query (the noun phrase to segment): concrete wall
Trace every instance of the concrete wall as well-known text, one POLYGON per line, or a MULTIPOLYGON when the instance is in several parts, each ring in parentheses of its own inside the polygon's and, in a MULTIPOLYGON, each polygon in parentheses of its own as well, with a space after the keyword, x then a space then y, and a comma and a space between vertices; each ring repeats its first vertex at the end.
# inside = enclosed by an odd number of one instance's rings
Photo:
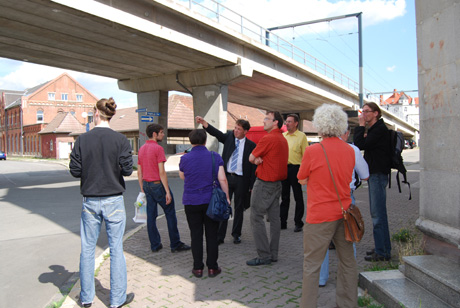
POLYGON ((460 37, 460 0, 416 0, 417 44, 418 56, 420 110, 421 133, 420 146, 421 165, 420 216, 417 222, 418 227, 427 235, 428 240, 426 250, 432 253, 440 253, 440 246, 449 247, 447 254, 460 262, 460 186, 460 161, 459 157, 460 147, 458 136, 460 129, 460 97, 459 93, 460 37))

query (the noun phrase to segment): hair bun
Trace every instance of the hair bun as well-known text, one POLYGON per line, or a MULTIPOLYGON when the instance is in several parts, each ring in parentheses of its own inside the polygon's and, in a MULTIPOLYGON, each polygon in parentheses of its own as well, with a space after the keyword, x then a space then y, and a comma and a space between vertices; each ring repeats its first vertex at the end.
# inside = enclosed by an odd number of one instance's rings
POLYGON ((117 105, 112 97, 108 99, 105 104, 106 109, 105 114, 106 112, 107 116, 112 117, 116 112, 117 105))

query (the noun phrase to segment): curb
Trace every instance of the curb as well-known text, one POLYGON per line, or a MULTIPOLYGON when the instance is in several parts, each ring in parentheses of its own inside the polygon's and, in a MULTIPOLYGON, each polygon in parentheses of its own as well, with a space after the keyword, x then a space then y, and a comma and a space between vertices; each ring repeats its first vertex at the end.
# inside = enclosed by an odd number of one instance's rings
MULTIPOLYGON (((61 308, 67 308, 75 307, 75 305, 79 305, 79 294, 81 289, 79 283, 79 272, 75 272, 72 276, 64 285, 66 286, 72 284, 73 286, 69 293, 66 296, 60 296, 57 301, 61 300, 64 297, 66 298, 62 304, 61 308)), ((105 260, 104 256, 110 253, 110 249, 108 246, 95 260, 95 270, 100 267, 105 260)), ((123 243, 134 234, 136 233, 146 226, 145 222, 144 224, 139 224, 139 226, 125 234, 123 237, 123 243)), ((49 306, 58 296, 55 296, 45 307, 49 306)), ((162 218, 165 214, 157 217, 162 218)))

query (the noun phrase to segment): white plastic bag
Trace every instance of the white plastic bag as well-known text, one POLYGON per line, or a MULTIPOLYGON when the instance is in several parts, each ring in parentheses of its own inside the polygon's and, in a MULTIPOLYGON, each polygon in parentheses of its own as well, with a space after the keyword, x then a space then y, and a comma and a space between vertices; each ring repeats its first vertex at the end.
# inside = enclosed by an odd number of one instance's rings
POLYGON ((134 204, 135 208, 135 215, 133 219, 135 223, 146 223, 147 221, 147 214, 146 209, 147 211, 147 205, 145 193, 140 192, 134 204))

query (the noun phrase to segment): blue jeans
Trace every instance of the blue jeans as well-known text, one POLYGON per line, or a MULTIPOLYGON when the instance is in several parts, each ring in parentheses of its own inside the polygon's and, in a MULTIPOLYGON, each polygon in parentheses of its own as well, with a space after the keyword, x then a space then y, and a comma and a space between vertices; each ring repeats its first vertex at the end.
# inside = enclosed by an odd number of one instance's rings
POLYGON ((378 255, 386 257, 391 257, 391 246, 386 205, 386 187, 388 183, 388 174, 376 173, 375 174, 371 174, 368 180, 370 207, 370 211, 373 224, 373 232, 375 247, 375 251, 378 255))
POLYGON ((180 237, 177 225, 177 220, 173 195, 170 190, 172 200, 170 204, 166 205, 166 191, 161 183, 155 184, 152 182, 148 182, 144 181, 143 184, 144 193, 146 194, 147 204, 147 227, 151 248, 153 250, 158 248, 161 243, 161 238, 157 228, 156 221, 158 214, 158 203, 162 208, 166 218, 170 241, 170 245, 171 249, 175 249, 181 245, 180 237))
POLYGON ((95 283, 94 279, 95 263, 95 251, 96 245, 100 232, 102 221, 104 219, 110 250, 110 301, 111 305, 118 306, 124 303, 126 299, 127 279, 126 261, 123 252, 123 238, 126 222, 126 216, 123 195, 103 197, 84 197, 83 201, 81 219, 81 241, 80 272, 81 288, 80 299, 82 303, 89 303, 93 301, 95 294, 95 283))
MULTIPOLYGON (((320 272, 319 285, 326 285, 327 281, 329 277, 329 250, 327 250, 327 252, 320 269, 320 272)), ((351 200, 352 200, 352 204, 356 204, 355 202, 355 198, 353 194, 353 189, 350 194, 351 200)), ((354 255, 356 259, 356 245, 357 244, 353 243, 354 255)))

